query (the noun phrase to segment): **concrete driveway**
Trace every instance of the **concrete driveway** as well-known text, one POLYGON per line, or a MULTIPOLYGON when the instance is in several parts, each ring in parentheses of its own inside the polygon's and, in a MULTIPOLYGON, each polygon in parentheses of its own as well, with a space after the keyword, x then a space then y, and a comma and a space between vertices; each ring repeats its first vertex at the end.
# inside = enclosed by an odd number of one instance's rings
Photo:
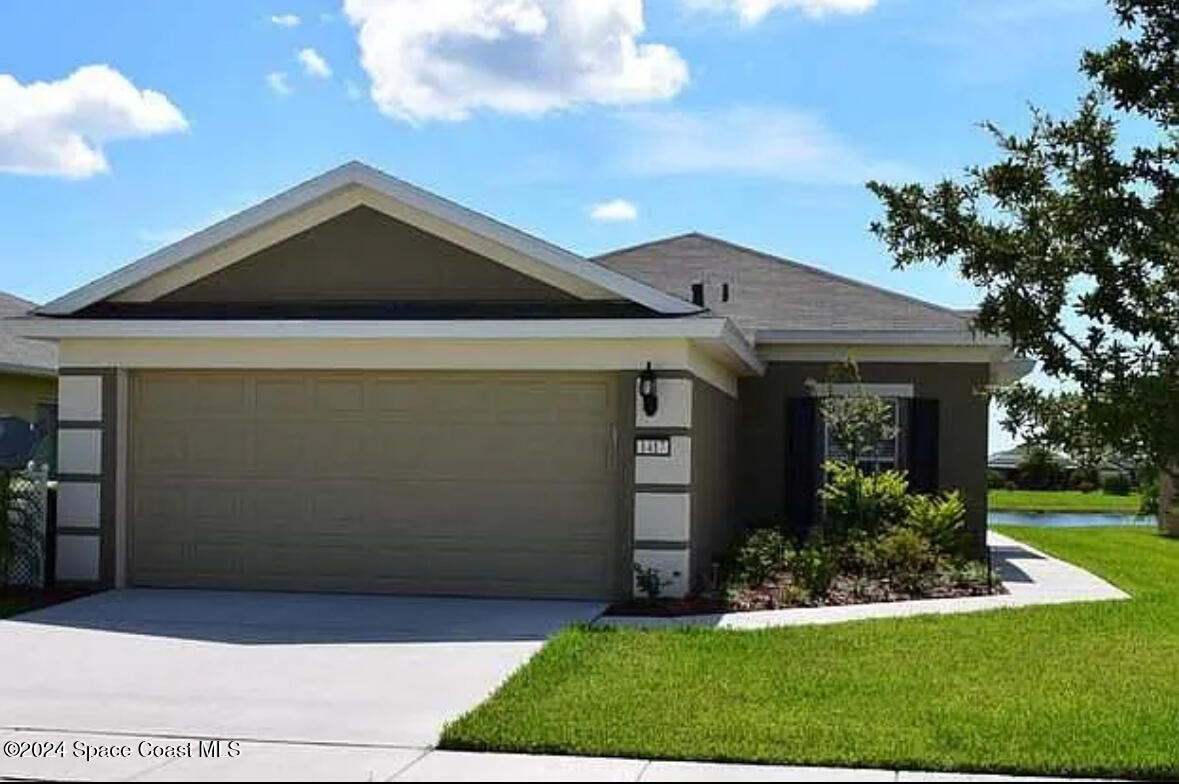
POLYGON ((0 730, 11 729, 322 743, 370 744, 423 748, 434 744, 444 723, 476 705, 562 626, 595 618, 603 605, 584 602, 501 600, 138 589, 107 592, 0 622, 0 657, 7 675, 0 680, 0 730))

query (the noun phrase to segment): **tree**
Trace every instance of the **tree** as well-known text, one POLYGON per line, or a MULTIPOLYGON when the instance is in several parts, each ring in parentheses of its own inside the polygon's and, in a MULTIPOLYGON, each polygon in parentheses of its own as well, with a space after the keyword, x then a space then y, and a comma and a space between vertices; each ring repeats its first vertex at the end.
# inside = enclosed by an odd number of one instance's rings
POLYGON ((829 368, 827 381, 808 381, 807 385, 818 402, 818 409, 825 424, 830 431, 833 444, 853 467, 861 461, 876 456, 880 443, 895 438, 897 433, 893 404, 880 396, 869 394, 863 384, 858 366, 850 356, 843 365, 834 365, 829 368), (847 385, 851 388, 848 394, 834 394, 835 384, 847 385))
MULTIPOLYGON (((1038 361, 1043 373, 1060 383, 1051 393, 1023 382, 995 392, 1006 409, 1005 427, 1031 441, 1087 460, 1104 453, 1131 456, 1158 470, 1164 485, 1173 488, 1179 479, 1179 50, 1179 4, 1172 0, 1109 0, 1124 35, 1104 50, 1084 52, 1080 66, 1092 84, 1074 114, 1060 119, 1033 108, 1029 130, 1021 136, 984 123, 1000 150, 998 162, 968 168, 960 180, 947 179, 930 186, 868 183, 886 210, 871 228, 893 254, 897 269, 917 264, 955 265, 962 276, 985 292, 973 325, 981 332, 1008 335, 1015 350, 1038 361), (1118 133, 1129 129, 1136 141, 1125 141, 1118 133)), ((1165 512, 1159 518, 1169 532, 1179 535, 1179 514, 1169 518, 1165 512)))

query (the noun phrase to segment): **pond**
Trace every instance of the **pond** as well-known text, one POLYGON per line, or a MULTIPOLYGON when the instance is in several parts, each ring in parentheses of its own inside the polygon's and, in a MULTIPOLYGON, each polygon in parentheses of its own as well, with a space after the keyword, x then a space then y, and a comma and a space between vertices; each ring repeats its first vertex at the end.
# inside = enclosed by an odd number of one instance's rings
POLYGON ((1156 526, 1156 518, 1122 514, 1088 513, 1050 513, 1006 512, 993 511, 988 513, 988 524, 1042 527, 1084 527, 1107 526, 1156 526))

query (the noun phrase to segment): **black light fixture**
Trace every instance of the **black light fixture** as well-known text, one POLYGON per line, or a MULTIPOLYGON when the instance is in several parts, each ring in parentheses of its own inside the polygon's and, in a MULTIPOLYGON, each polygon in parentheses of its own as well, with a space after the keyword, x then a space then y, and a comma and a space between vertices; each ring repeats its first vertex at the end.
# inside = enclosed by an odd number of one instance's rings
POLYGON ((658 408, 658 399, 656 391, 656 376, 649 361, 644 369, 639 376, 639 393, 643 403, 643 410, 647 416, 654 416, 658 408))

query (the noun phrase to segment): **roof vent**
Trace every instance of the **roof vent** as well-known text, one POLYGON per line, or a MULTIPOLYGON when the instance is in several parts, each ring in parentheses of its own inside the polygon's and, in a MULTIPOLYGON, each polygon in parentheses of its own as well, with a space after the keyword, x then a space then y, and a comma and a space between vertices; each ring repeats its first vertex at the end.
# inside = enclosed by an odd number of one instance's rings
POLYGON ((704 307, 704 287, 703 283, 693 283, 691 287, 691 297, 693 304, 699 307, 704 307))

